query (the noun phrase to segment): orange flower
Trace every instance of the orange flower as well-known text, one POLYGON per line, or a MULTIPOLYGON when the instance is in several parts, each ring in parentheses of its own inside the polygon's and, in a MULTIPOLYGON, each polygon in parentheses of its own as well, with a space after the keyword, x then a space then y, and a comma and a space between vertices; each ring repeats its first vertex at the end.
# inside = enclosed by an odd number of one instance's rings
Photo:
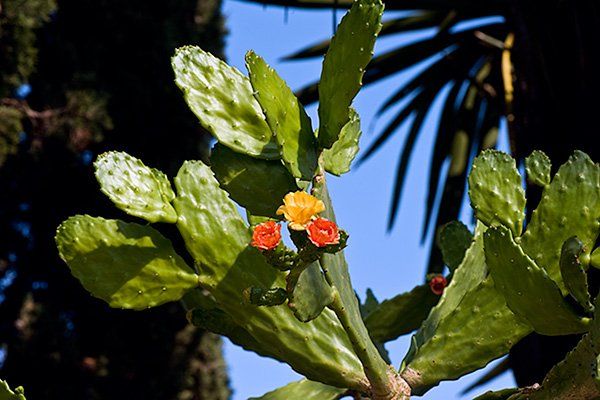
POLYGON ((318 247, 323 247, 330 245, 339 244, 340 236, 338 228, 335 223, 324 218, 316 218, 309 223, 306 227, 308 237, 313 244, 318 247))
POLYGON ((437 295, 442 295, 446 286, 447 286, 447 282, 446 278, 440 275, 434 277, 429 281, 429 285, 432 292, 437 295))
POLYGON ((283 200, 284 204, 277 209, 277 215, 283 214, 289 223, 289 227, 294 230, 304 230, 313 217, 326 209, 323 202, 315 197, 303 191, 287 193, 283 200))
POLYGON ((266 222, 256 225, 253 232, 251 245, 261 250, 271 250, 276 248, 281 240, 281 232, 280 234, 281 227, 279 224, 273 221, 266 221, 266 222))

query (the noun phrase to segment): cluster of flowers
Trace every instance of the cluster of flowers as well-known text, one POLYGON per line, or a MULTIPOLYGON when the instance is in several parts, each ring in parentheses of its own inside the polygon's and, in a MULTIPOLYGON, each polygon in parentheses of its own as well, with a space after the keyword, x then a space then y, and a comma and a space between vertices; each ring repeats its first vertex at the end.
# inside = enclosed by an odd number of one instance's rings
MULTIPOLYGON (((330 245, 335 245, 340 243, 340 233, 338 227, 334 222, 318 216, 317 215, 325 210, 324 203, 315 197, 303 191, 299 191, 289 193, 283 198, 284 205, 280 206, 277 211, 277 215, 283 215, 288 222, 289 228, 295 231, 305 231, 309 240, 317 247, 324 247, 330 245)), ((259 224, 254 228, 251 245, 261 250, 273 250, 278 246, 281 240, 281 225, 274 221, 268 221, 259 224)))

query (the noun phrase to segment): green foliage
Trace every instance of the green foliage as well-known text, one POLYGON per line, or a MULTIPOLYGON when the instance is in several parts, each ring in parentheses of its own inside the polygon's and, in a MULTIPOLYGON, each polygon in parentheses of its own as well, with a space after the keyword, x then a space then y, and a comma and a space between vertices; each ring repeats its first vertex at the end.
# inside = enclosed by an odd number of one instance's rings
POLYGON ((340 398, 345 391, 344 389, 336 388, 316 382, 304 379, 299 381, 293 382, 283 387, 267 393, 260 397, 248 399, 251 400, 288 400, 293 399, 316 400, 336 400, 340 398))
POLYGON ((593 307, 588 288, 588 283, 586 271, 587 265, 582 265, 582 256, 585 250, 582 242, 576 237, 571 237, 563 244, 561 253, 560 262, 561 275, 566 287, 573 298, 588 311, 593 311, 593 307))
POLYGON ((249 72, 249 78, 254 90, 254 95, 261 107, 271 130, 281 149, 281 156, 290 172, 295 178, 311 181, 317 166, 317 157, 316 140, 312 128, 311 121, 303 107, 285 82, 261 57, 251 51, 246 54, 246 65, 249 72))
POLYGON ((549 185, 545 187, 539 204, 533 213, 526 230, 521 239, 521 247, 558 285, 566 295, 566 289, 561 277, 559 263, 562 245, 570 237, 577 236, 586 249, 592 249, 599 232, 600 208, 600 167, 596 164, 583 152, 575 151, 566 163, 561 166, 549 185))
POLYGON ((428 284, 417 286, 409 292, 403 293, 374 306, 372 310, 364 317, 366 325, 373 340, 380 342, 387 342, 418 329, 426 318, 432 308, 437 304, 439 297, 432 292, 428 284))
POLYGON ((159 222, 176 223, 177 215, 170 203, 176 197, 165 174, 158 170, 146 166, 140 160, 122 152, 109 152, 100 155, 94 164, 96 178, 101 186, 101 191, 109 197, 118 208, 131 215, 145 219, 150 222, 159 222))
POLYGON ((515 235, 520 235, 524 222, 525 195, 521 183, 521 178, 514 161, 509 155, 495 150, 487 150, 475 158, 469 178, 469 195, 476 217, 485 224, 489 226, 504 225, 510 228, 515 235))
POLYGON ((23 116, 21 112, 11 107, 0 106, 0 167, 3 165, 9 155, 15 154, 17 150, 17 146, 19 139, 19 135, 23 130, 22 120, 23 116))
POLYGON ((448 266, 451 271, 454 271, 462 261, 467 250, 471 245, 473 239, 473 235, 463 223, 457 221, 453 221, 441 227, 438 238, 439 245, 442 252, 444 262, 448 266))
POLYGON ((0 400, 26 400, 23 387, 17 387, 14 391, 10 389, 9 385, 6 381, 0 380, 0 400))
POLYGON ((56 9, 56 2, 52 0, 29 0, 25 2, 17 0, 6 0, 2 2, 0 13, 0 69, 2 73, 0 80, 0 97, 5 97, 15 88, 26 82, 36 67, 38 51, 36 47, 36 31, 49 19, 49 15, 56 9))
POLYGON ((293 177, 280 161, 261 160, 237 153, 218 143, 212 150, 210 160, 212 169, 222 188, 228 192, 233 200, 248 210, 252 215, 279 218, 276 214, 276 210, 282 203, 283 197, 289 192, 299 190, 293 177))
POLYGON ((528 321, 537 332, 546 335, 562 335, 586 332, 589 321, 578 316, 563 298, 558 286, 551 279, 545 271, 537 266, 534 261, 525 254, 519 244, 515 242, 509 229, 501 226, 491 228, 486 231, 484 241, 486 260, 498 290, 502 292, 511 310, 528 321))
POLYGON ((253 90, 248 78, 236 69, 197 47, 187 46, 178 49, 172 60, 172 64, 176 79, 176 83, 181 89, 190 108, 196 115, 205 129, 209 131, 220 143, 239 153, 266 159, 280 159, 279 147, 272 135, 259 104, 253 96, 253 90))
POLYGON ((182 258, 176 254, 170 242, 152 227, 115 220, 109 220, 87 216, 74 216, 62 223, 57 229, 56 242, 61 258, 68 264, 72 273, 91 294, 107 302, 111 307, 133 309, 144 309, 180 299, 184 293, 198 285, 198 277, 182 258))
POLYGON ((356 1, 348 12, 343 18, 325 56, 319 87, 319 118, 320 122, 318 139, 321 147, 330 148, 338 140, 341 130, 350 121, 349 109, 354 98, 362 85, 362 79, 365 69, 371 58, 375 40, 381 28, 381 18, 384 6, 380 0, 356 1))
POLYGON ((350 167, 359 150, 359 141, 361 134, 360 120, 359 116, 353 108, 350 108, 350 119, 342 128, 340 132, 339 138, 330 149, 325 149, 322 153, 324 167, 326 171, 338 176, 350 171, 350 167))
POLYGON ((289 299, 288 305, 298 319, 303 322, 308 322, 319 316, 323 309, 333 301, 333 290, 326 281, 322 273, 319 261, 314 261, 304 268, 299 268, 300 266, 293 268, 287 278, 287 288, 289 299))
POLYGON ((543 187, 547 186, 551 180, 551 162, 548 156, 541 151, 535 149, 525 160, 525 167, 528 181, 536 185, 543 187))

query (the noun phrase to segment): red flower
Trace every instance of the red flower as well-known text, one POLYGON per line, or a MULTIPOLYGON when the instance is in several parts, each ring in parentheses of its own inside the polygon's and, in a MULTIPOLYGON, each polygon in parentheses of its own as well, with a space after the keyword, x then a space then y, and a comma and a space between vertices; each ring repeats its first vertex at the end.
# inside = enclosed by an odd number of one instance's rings
POLYGON ((281 232, 280 234, 281 227, 279 224, 273 221, 266 221, 266 222, 256 225, 253 232, 251 245, 259 249, 264 250, 271 250, 277 247, 281 239, 281 232))
POLYGON ((308 223, 306 227, 308 237, 313 244, 318 247, 323 247, 330 245, 339 244, 340 236, 338 228, 335 223, 324 218, 316 218, 308 223))
POLYGON ((434 277, 429 281, 429 285, 432 292, 437 295, 442 295, 444 291, 444 289, 447 285, 447 281, 445 277, 439 275, 434 277))

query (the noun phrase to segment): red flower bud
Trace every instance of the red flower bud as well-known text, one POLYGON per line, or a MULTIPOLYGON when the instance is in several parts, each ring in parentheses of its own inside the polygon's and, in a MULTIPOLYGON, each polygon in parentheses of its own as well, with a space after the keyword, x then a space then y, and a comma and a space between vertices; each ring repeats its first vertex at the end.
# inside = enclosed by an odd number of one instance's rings
POLYGON ((281 240, 281 232, 280 234, 281 227, 279 224, 273 221, 266 221, 266 222, 256 225, 253 232, 251 245, 261 250, 271 250, 276 248, 281 240))
POLYGON ((324 218, 316 218, 308 223, 306 227, 308 237, 313 244, 318 247, 323 247, 330 245, 339 244, 340 236, 338 228, 335 223, 324 218))
POLYGON ((432 292, 437 295, 442 295, 444 291, 444 289, 447 285, 447 281, 446 278, 441 275, 439 275, 434 277, 429 281, 429 285, 432 292))

